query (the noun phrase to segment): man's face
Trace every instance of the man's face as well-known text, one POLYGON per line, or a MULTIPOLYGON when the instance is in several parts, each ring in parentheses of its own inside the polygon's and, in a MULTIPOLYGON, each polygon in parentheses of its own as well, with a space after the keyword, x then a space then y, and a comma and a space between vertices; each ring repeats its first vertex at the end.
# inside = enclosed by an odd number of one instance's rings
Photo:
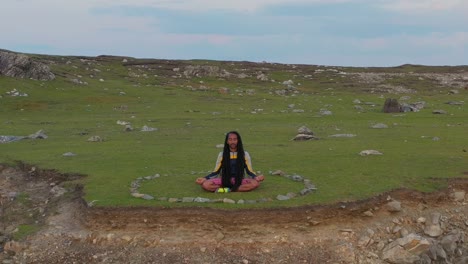
POLYGON ((237 147, 238 141, 237 135, 233 133, 232 133, 228 135, 228 139, 227 142, 231 151, 237 151, 237 147))

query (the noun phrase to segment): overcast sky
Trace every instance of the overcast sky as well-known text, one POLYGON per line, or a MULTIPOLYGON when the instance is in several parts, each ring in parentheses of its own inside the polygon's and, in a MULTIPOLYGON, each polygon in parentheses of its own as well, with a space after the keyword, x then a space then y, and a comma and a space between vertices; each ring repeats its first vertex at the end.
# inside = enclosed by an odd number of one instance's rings
POLYGON ((179 59, 202 59, 289 63, 343 66, 395 66, 408 63, 427 65, 468 65, 468 0, 79 0, 75 1, 53 0, 2 0, 0 7, 0 48, 19 52, 58 55, 82 55, 86 56, 119 55, 140 58, 179 59))

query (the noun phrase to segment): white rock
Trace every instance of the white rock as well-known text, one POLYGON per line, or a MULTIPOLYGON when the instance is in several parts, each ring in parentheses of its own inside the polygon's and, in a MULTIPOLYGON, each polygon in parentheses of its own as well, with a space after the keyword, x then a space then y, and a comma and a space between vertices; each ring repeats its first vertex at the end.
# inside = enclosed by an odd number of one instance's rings
POLYGON ((363 156, 374 155, 382 155, 384 154, 376 150, 364 150, 360 152, 359 155, 363 156))

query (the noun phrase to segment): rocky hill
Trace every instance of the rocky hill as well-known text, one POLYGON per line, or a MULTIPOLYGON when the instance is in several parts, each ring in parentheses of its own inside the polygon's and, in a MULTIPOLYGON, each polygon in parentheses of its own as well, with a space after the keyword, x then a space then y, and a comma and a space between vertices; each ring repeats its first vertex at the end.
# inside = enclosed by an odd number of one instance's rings
POLYGON ((372 93, 415 93, 419 91, 448 92, 455 93, 460 90, 468 89, 468 66, 435 66, 413 65, 408 64, 395 67, 350 67, 292 64, 284 64, 264 62, 230 61, 184 60, 144 59, 104 55, 95 57, 73 56, 33 55, 16 53, 0 49, 0 75, 18 78, 28 78, 45 81, 54 79, 58 76, 66 78, 73 84, 87 85, 91 80, 104 80, 103 75, 107 78, 127 80, 141 86, 150 82, 160 85, 170 86, 174 85, 187 87, 194 90, 213 89, 219 89, 224 87, 211 87, 204 82, 205 79, 228 83, 246 84, 261 87, 286 87, 277 93, 289 94, 306 86, 351 90, 356 89, 372 93), (126 75, 115 72, 115 67, 124 67, 127 71, 126 75))
MULTIPOLYGON (((221 210, 205 208, 99 208, 83 200, 82 187, 73 182, 80 175, 68 175, 23 164, 14 167, 0 163, 0 263, 286 263, 364 263, 368 264, 405 263, 433 264, 443 263, 468 264, 468 184, 466 178, 447 180, 445 189, 431 194, 402 189, 390 192, 361 201, 281 209, 221 210)), ((263 62, 139 59, 127 57, 105 56, 91 57, 20 54, 0 49, 0 74, 13 78, 47 81, 60 80, 71 85, 85 87, 111 79, 130 82, 136 86, 175 86, 200 91, 214 89, 222 93, 232 84, 255 89, 263 89, 285 96, 296 93, 314 93, 314 89, 337 89, 373 93, 461 93, 468 88, 468 66, 434 66, 406 65, 384 68, 362 68, 331 66, 282 64, 263 62)))
POLYGON ((55 79, 55 75, 51 71, 49 67, 43 63, 36 61, 28 56, 27 55, 11 52, 4 50, 0 50, 0 75, 18 78, 28 78, 36 80, 41 80, 46 81, 55 79))

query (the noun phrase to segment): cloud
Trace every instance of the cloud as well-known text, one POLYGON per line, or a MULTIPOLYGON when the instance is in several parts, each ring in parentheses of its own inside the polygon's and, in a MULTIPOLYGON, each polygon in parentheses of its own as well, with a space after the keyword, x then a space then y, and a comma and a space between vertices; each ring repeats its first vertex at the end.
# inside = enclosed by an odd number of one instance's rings
POLYGON ((155 8, 175 10, 192 11, 198 12, 200 11, 205 12, 209 10, 229 10, 239 12, 254 12, 270 6, 288 4, 309 4, 322 3, 331 4, 336 3, 355 2, 358 0, 238 0, 234 1, 220 0, 136 0, 138 1, 124 0, 115 1, 109 0, 96 0, 92 1, 85 1, 107 6, 114 5, 141 7, 141 6, 155 8))
POLYGON ((196 58, 201 59, 265 61, 291 63, 307 63, 329 65, 393 65, 397 63, 466 64, 468 41, 467 23, 468 1, 446 0, 442 1, 418 0, 407 1, 397 0, 245 0, 230 1, 210 0, 90 0, 63 2, 55 0, 30 0, 14 1, 3 2, 0 22, 3 26, 0 42, 3 48, 24 52, 64 55, 87 55, 92 56, 104 54, 151 58, 184 59, 196 58))
POLYGON ((436 48, 449 49, 468 50, 468 32, 454 32, 452 33, 435 33, 428 35, 420 37, 410 36, 407 38, 409 43, 415 47, 431 47, 436 48))
POLYGON ((464 12, 468 12, 468 2, 464 0, 410 0, 412 1, 404 0, 383 0, 381 5, 385 8, 390 10, 397 11, 397 12, 422 14, 424 13, 447 12, 464 12))
POLYGON ((355 46, 365 48, 365 49, 382 50, 393 47, 402 47, 406 46, 408 50, 417 50, 423 47, 426 51, 429 49, 458 49, 463 50, 468 49, 468 32, 457 32, 449 33, 435 32, 425 35, 410 35, 404 34, 395 36, 374 38, 356 39, 352 42, 355 46))

